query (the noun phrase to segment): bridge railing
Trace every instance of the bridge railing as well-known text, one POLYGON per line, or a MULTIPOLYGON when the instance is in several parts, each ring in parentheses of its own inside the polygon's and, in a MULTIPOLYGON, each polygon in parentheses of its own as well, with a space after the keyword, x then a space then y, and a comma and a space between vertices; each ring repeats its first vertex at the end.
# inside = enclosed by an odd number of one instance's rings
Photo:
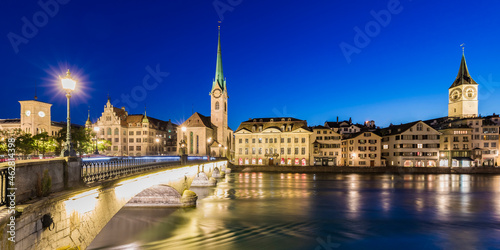
POLYGON ((9 183, 8 177, 9 175, 8 168, 2 168, 4 169, 0 169, 0 206, 6 205, 7 203, 7 195, 8 181, 9 183))
POLYGON ((88 183, 106 180, 141 172, 168 166, 178 165, 181 162, 177 160, 166 159, 132 158, 124 158, 122 159, 114 159, 107 161, 88 161, 82 162, 81 177, 84 182, 88 183))

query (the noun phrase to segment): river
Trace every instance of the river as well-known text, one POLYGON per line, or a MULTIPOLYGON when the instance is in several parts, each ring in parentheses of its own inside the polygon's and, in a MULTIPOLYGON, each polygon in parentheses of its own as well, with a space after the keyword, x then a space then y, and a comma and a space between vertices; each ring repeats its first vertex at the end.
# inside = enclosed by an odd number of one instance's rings
POLYGON ((89 249, 246 249, 458 249, 500 249, 500 175, 465 175, 443 174, 438 175, 358 174, 302 174, 280 173, 232 173, 220 182, 217 187, 193 190, 200 196, 197 208, 181 209, 140 209, 124 208, 109 222, 92 243, 89 249))

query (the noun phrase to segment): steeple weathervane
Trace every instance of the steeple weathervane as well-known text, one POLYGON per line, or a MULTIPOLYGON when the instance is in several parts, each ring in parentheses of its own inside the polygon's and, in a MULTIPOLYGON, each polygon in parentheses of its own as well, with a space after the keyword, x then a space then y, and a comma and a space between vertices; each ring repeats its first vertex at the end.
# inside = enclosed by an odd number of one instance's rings
POLYGON ((462 48, 463 55, 464 55, 465 43, 463 43, 459 46, 462 48))

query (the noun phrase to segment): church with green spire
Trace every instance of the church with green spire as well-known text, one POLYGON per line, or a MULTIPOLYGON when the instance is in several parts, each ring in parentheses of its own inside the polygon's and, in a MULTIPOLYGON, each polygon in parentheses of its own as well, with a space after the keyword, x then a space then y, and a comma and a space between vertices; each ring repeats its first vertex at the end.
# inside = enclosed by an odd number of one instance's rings
POLYGON ((233 140, 233 132, 228 126, 228 95, 226 81, 223 71, 221 47, 221 34, 219 25, 218 30, 218 40, 216 62, 215 77, 209 94, 211 99, 211 116, 204 116, 196 112, 178 127, 178 145, 183 139, 186 144, 186 153, 189 155, 196 155, 203 156, 208 155, 220 157, 226 157, 230 158, 232 150, 233 140))

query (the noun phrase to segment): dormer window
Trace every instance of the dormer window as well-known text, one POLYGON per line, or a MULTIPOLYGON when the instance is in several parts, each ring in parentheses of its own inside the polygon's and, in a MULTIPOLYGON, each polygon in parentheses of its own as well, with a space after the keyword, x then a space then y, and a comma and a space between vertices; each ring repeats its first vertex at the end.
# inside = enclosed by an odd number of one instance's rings
POLYGON ((291 118, 288 118, 288 121, 291 121, 291 118))
POLYGON ((256 125, 252 126, 252 132, 255 132, 256 130, 256 126, 254 126, 256 125))
POLYGON ((262 132, 263 127, 261 126, 263 125, 259 126, 259 132, 262 132))
POLYGON ((270 122, 274 122, 274 119, 272 118, 271 117, 270 122))
POLYGON ((263 119, 259 119, 259 122, 263 122, 263 119))
POLYGON ((285 121, 285 118, 282 118, 281 121, 285 121))

